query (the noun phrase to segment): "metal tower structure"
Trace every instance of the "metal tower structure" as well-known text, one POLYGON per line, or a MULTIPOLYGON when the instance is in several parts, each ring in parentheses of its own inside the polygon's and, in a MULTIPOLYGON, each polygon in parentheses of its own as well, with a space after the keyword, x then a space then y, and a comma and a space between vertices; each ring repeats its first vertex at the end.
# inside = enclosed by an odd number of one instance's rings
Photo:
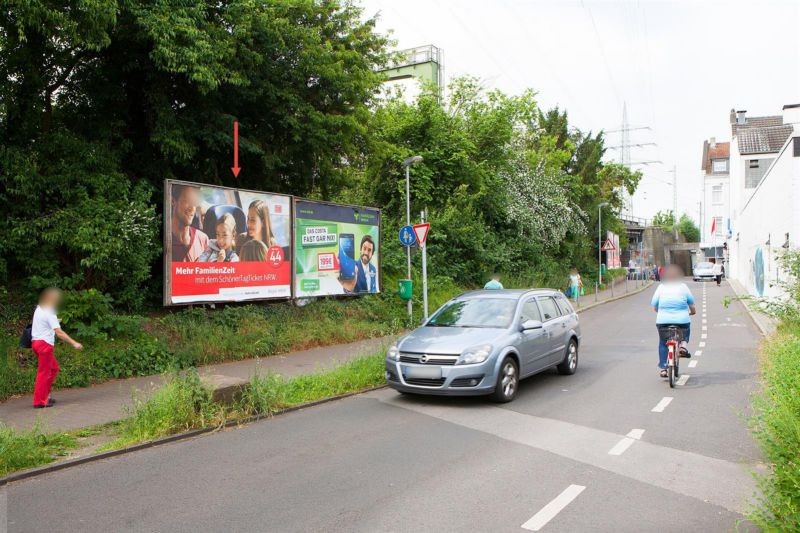
POLYGON ((426 45, 403 50, 397 52, 393 63, 381 70, 386 76, 386 81, 394 81, 412 78, 416 78, 423 83, 431 83, 436 87, 440 101, 443 95, 444 73, 443 50, 433 45, 426 45))

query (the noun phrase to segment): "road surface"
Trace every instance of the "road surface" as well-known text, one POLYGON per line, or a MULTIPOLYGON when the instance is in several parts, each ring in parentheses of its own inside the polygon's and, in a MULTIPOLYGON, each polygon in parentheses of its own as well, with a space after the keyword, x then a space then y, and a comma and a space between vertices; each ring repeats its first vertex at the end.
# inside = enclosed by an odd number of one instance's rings
POLYGON ((703 284, 690 284, 700 304, 689 346, 695 353, 691 369, 683 359, 685 384, 673 390, 657 375, 655 315, 648 307, 653 289, 582 313, 583 336, 578 373, 571 377, 548 372, 525 381, 515 402, 500 406, 477 399, 404 397, 386 389, 314 407, 237 429, 137 452, 9 485, 0 496, 7 501, 8 531, 232 531, 317 532, 523 531, 706 532, 734 530, 742 519, 756 488, 751 473, 761 470, 759 454, 745 424, 750 395, 756 386, 758 333, 740 303, 724 309, 721 299, 732 294, 728 286, 705 285, 708 307, 703 318, 703 284))

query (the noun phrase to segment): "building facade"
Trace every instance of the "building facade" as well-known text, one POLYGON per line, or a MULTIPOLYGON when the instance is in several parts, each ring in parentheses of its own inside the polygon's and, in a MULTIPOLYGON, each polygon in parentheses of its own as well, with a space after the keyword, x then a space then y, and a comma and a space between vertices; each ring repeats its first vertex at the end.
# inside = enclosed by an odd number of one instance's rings
POLYGON ((730 234, 731 226, 730 177, 730 142, 719 142, 713 137, 704 142, 702 167, 703 175, 703 193, 701 223, 701 248, 721 247, 730 234))
POLYGON ((745 111, 731 112, 732 137, 730 148, 731 235, 727 242, 729 258, 727 273, 741 284, 753 296, 776 296, 780 294, 779 283, 786 276, 779 267, 780 257, 784 250, 800 246, 800 104, 784 105, 781 115, 748 118, 745 111))

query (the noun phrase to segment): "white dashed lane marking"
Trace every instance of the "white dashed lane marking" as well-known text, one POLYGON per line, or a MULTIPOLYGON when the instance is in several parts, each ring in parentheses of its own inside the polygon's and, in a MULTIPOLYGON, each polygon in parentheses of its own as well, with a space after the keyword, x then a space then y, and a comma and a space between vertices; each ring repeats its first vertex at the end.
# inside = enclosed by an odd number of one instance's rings
POLYGON ((532 531, 538 531, 542 528, 579 495, 586 487, 584 486, 572 484, 531 518, 521 526, 524 529, 532 531))
POLYGON ((673 399, 673 397, 665 397, 660 401, 659 401, 657 405, 650 411, 652 412, 663 412, 666 407, 670 404, 673 399))
POLYGON ((703 350, 696 350, 694 355, 697 356, 701 356, 703 354, 703 350))
POLYGON ((691 376, 687 374, 682 374, 677 382, 677 385, 682 386, 684 386, 690 377, 691 376))
POLYGON ((697 366, 698 362, 699 361, 694 360, 692 361, 690 361, 688 365, 689 368, 693 368, 697 366))
POLYGON ((643 429, 633 429, 622 439, 618 442, 609 450, 608 454, 618 456, 625 452, 635 441, 640 439, 643 434, 645 430, 643 429))

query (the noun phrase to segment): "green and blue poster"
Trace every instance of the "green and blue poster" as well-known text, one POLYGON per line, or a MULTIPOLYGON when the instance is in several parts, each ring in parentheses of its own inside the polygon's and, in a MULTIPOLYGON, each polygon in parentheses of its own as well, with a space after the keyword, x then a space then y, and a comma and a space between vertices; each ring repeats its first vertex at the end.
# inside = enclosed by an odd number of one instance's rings
POLYGON ((295 297, 300 298, 330 295, 380 293, 379 243, 380 239, 380 210, 374 208, 340 205, 314 201, 296 199, 294 212, 295 222, 295 297))

